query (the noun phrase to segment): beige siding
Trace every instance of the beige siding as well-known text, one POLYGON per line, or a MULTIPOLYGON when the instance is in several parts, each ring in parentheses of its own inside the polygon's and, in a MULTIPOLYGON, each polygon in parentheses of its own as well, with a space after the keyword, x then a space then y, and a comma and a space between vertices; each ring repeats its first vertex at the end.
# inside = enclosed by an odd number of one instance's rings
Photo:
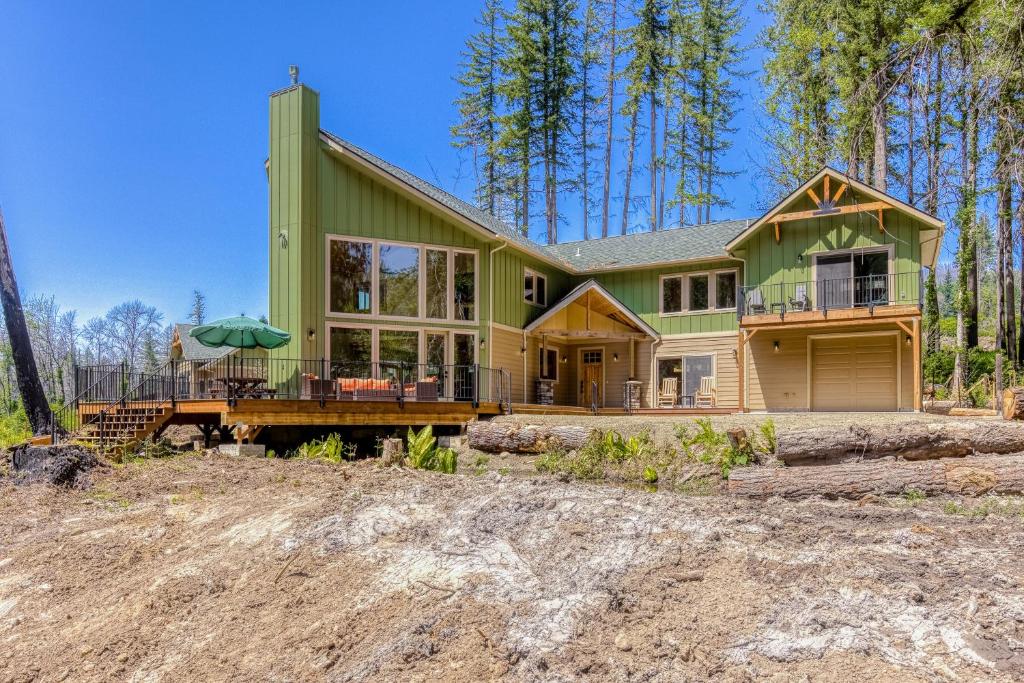
MULTIPOLYGON (((717 405, 721 407, 738 407, 738 369, 735 354, 737 347, 738 337, 736 333, 728 333, 721 335, 707 335, 663 338, 655 351, 655 359, 695 355, 715 354, 715 374, 718 393, 717 398, 717 405)), ((648 355, 646 385, 644 400, 645 405, 651 405, 652 397, 656 396, 656 364, 650 360, 648 355)))
MULTIPOLYGON (((570 393, 571 383, 570 371, 567 367, 568 363, 561 363, 561 358, 568 355, 568 348, 566 344, 548 339, 547 344, 549 350, 556 349, 558 353, 559 364, 558 371, 558 380, 554 386, 554 399, 557 405, 575 405, 575 395, 570 393)), ((537 338, 528 338, 527 365, 527 385, 526 390, 528 403, 536 403, 536 380, 540 375, 539 351, 541 347, 541 340, 537 338)))
POLYGON ((494 328, 491 337, 491 367, 508 370, 511 378, 511 401, 519 403, 525 402, 526 398, 523 370, 524 359, 520 352, 522 345, 522 334, 499 328, 494 328))
MULTIPOLYGON (((912 410, 914 385, 912 346, 905 344, 906 334, 895 325, 878 325, 840 329, 831 329, 771 331, 765 330, 758 332, 750 342, 747 356, 749 389, 747 403, 749 410, 789 411, 810 410, 810 401, 808 381, 810 364, 808 349, 808 337, 812 335, 829 334, 854 335, 858 333, 885 331, 896 331, 900 352, 899 364, 900 410, 912 410), (774 350, 775 341, 779 341, 779 351, 774 350)), ((854 409, 852 404, 846 409, 854 409)))

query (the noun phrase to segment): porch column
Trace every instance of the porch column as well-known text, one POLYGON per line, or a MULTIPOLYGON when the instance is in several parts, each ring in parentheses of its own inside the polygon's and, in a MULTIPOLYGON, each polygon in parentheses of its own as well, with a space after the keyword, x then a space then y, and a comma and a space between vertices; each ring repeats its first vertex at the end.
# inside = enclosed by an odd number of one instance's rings
POLYGON ((738 333, 737 352, 738 390, 738 412, 744 413, 746 408, 745 403, 745 373, 744 369, 745 357, 745 333, 741 328, 738 333))
POLYGON ((914 410, 920 413, 923 409, 922 394, 922 381, 921 330, 921 320, 919 316, 913 319, 913 356, 914 378, 914 410))

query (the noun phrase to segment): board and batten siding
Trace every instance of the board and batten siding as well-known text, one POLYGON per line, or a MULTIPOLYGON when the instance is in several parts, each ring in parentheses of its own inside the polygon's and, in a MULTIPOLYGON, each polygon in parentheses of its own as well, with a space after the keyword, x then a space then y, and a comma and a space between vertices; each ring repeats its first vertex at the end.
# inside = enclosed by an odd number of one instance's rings
MULTIPOLYGON (((744 283, 748 286, 801 283, 813 281, 813 255, 833 251, 854 250, 891 245, 894 253, 890 271, 895 274, 911 274, 897 279, 897 296, 902 303, 917 302, 920 283, 917 274, 921 267, 920 230, 927 227, 916 219, 897 210, 887 210, 883 213, 884 231, 880 230, 876 213, 855 213, 823 216, 780 224, 780 241, 776 244, 772 225, 766 224, 739 246, 737 253, 746 259, 744 283)), ((788 210, 801 211, 815 208, 807 198, 802 198, 788 210)), ((860 197, 862 204, 873 200, 866 197, 860 197)))
POLYGON ((576 276, 576 284, 592 278, 598 282, 627 307, 660 334, 667 335, 737 331, 738 324, 735 310, 684 313, 664 315, 660 314, 660 277, 667 275, 697 273, 719 270, 737 270, 737 284, 742 280, 742 265, 740 261, 724 259, 722 261, 644 269, 598 273, 591 276, 576 276))
POLYGON ((570 290, 570 278, 565 272, 552 265, 523 253, 510 246, 494 252, 494 322, 512 327, 523 328, 545 312, 551 305, 558 302, 570 290), (524 275, 526 268, 546 277, 546 290, 547 306, 539 306, 524 301, 524 275))

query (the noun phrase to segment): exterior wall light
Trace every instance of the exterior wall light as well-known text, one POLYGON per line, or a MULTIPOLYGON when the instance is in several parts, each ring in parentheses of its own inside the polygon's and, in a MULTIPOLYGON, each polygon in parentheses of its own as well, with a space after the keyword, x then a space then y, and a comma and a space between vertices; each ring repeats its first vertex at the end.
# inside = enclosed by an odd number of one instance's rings
POLYGON ((485 349, 486 347, 486 338, 481 338, 480 343, 480 347, 481 349, 485 349))
POLYGON ((780 351, 780 343, 778 340, 774 340, 776 341, 773 341, 773 349, 775 353, 779 353, 780 351))
POLYGON ((316 332, 314 328, 308 328, 306 335, 307 341, 312 342, 316 339, 316 332))
POLYGON ((613 362, 618 362, 619 358, 618 353, 613 353, 613 362))

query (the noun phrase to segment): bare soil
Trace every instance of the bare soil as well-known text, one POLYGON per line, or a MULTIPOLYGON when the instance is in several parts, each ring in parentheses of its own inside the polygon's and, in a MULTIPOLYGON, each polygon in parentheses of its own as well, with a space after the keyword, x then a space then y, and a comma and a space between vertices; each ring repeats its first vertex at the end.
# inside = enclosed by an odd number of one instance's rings
POLYGON ((1013 680, 1024 668, 1024 504, 1019 500, 744 501, 718 496, 701 497, 488 473, 454 476, 377 467, 371 460, 347 465, 208 455, 169 458, 96 470, 90 491, 0 484, 0 681, 47 680, 572 680, 584 677, 594 680, 1013 680))

